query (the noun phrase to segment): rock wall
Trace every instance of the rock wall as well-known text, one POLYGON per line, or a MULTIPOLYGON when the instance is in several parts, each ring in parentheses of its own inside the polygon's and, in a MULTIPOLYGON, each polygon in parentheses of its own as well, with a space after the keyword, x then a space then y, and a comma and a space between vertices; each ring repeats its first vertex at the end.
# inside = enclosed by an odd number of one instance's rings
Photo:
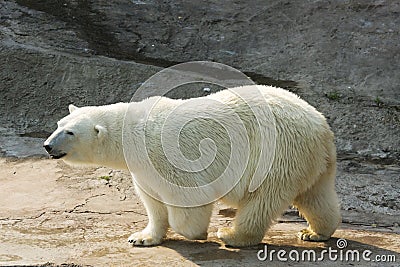
POLYGON ((167 1, 147 0, 113 1, 98 0, 86 1, 0 1, 0 104, 1 124, 0 133, 4 136, 14 134, 36 137, 44 137, 55 128, 55 122, 67 113, 67 105, 72 102, 78 105, 103 104, 129 100, 140 84, 162 68, 182 62, 197 60, 210 60, 230 65, 242 71, 259 83, 281 86, 297 93, 325 114, 336 135, 339 153, 344 157, 366 157, 382 161, 399 162, 400 154, 400 3, 391 0, 271 1, 167 1))

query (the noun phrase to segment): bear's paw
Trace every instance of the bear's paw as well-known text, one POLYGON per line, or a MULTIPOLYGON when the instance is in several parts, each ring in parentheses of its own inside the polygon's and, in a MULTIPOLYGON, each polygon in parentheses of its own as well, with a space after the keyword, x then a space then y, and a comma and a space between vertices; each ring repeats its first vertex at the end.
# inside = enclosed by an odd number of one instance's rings
POLYGON ((306 241, 316 241, 314 242, 322 241, 326 241, 330 238, 329 237, 322 235, 316 233, 310 229, 302 229, 298 234, 298 236, 301 240, 306 241))
POLYGON ((222 240, 227 246, 232 247, 242 247, 256 245, 261 241, 262 237, 257 236, 252 234, 243 234, 239 233, 232 228, 227 227, 223 227, 218 230, 217 234, 218 238, 222 240))
POLYGON ((128 238, 128 242, 135 246, 152 246, 161 244, 162 240, 162 238, 159 238, 154 236, 146 231, 140 231, 142 232, 137 232, 133 234, 128 238))

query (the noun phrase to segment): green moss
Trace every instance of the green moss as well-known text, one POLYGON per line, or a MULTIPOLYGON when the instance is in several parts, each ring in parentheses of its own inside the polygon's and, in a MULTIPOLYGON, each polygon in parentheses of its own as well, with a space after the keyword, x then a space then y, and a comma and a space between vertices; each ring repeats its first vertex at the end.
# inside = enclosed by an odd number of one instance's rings
POLYGON ((333 92, 326 93, 327 98, 331 100, 337 100, 341 98, 341 95, 336 91, 331 91, 333 92))
POLYGON ((107 181, 107 182, 111 180, 111 176, 106 175, 104 176, 100 176, 99 178, 107 181))
POLYGON ((378 104, 376 105, 381 106, 383 103, 381 99, 377 96, 376 97, 374 100, 375 104, 378 104))

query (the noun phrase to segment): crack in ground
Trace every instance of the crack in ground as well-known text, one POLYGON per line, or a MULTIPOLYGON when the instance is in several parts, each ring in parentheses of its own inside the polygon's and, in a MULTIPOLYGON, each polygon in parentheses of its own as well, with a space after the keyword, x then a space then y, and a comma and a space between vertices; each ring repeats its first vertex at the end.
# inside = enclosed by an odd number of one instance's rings
MULTIPOLYGON (((41 217, 47 213, 45 210, 38 215, 28 217, 18 218, 13 218, 9 217, 5 218, 0 218, 0 222, 3 221, 7 222, 8 221, 9 221, 8 225, 14 226, 27 220, 35 220, 41 217)), ((0 224, 0 228, 2 225, 3 224, 0 224)), ((43 221, 40 223, 41 225, 43 222, 43 221)))
POLYGON ((71 213, 81 213, 75 210, 81 207, 83 207, 88 204, 89 201, 93 198, 106 195, 105 193, 101 193, 101 194, 94 195, 87 198, 86 198, 84 203, 79 204, 75 206, 70 210, 66 210, 66 212, 71 213))
POLYGON ((108 215, 113 214, 112 212, 108 212, 92 211, 88 210, 86 211, 75 211, 72 213, 77 214, 93 214, 104 215, 108 215))
POLYGON ((76 210, 83 207, 88 204, 89 201, 94 198, 107 195, 104 193, 101 194, 99 194, 86 198, 84 203, 79 204, 75 206, 70 210, 68 210, 64 211, 68 213, 81 214, 89 214, 108 215, 114 214, 118 215, 126 213, 133 213, 138 215, 147 216, 146 214, 139 212, 131 210, 120 211, 108 212, 97 211, 87 210, 82 211, 76 210))
POLYGON ((144 216, 148 216, 146 214, 135 211, 128 210, 124 211, 107 212, 95 211, 88 210, 84 211, 75 211, 69 212, 67 213, 82 214, 91 214, 106 215, 110 215, 112 214, 119 215, 127 213, 131 213, 144 216))

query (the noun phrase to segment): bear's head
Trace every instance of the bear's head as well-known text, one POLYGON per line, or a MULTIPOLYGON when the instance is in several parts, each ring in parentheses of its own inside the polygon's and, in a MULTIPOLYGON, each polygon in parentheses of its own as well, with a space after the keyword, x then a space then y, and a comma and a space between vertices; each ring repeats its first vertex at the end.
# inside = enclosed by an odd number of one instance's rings
POLYGON ((104 113, 97 107, 85 107, 79 108, 73 105, 69 105, 69 115, 63 118, 57 123, 58 127, 44 143, 44 147, 49 154, 51 158, 58 159, 62 158, 67 163, 75 165, 91 165, 99 163, 97 158, 102 147, 102 144, 107 135, 107 128, 101 124, 104 113))

